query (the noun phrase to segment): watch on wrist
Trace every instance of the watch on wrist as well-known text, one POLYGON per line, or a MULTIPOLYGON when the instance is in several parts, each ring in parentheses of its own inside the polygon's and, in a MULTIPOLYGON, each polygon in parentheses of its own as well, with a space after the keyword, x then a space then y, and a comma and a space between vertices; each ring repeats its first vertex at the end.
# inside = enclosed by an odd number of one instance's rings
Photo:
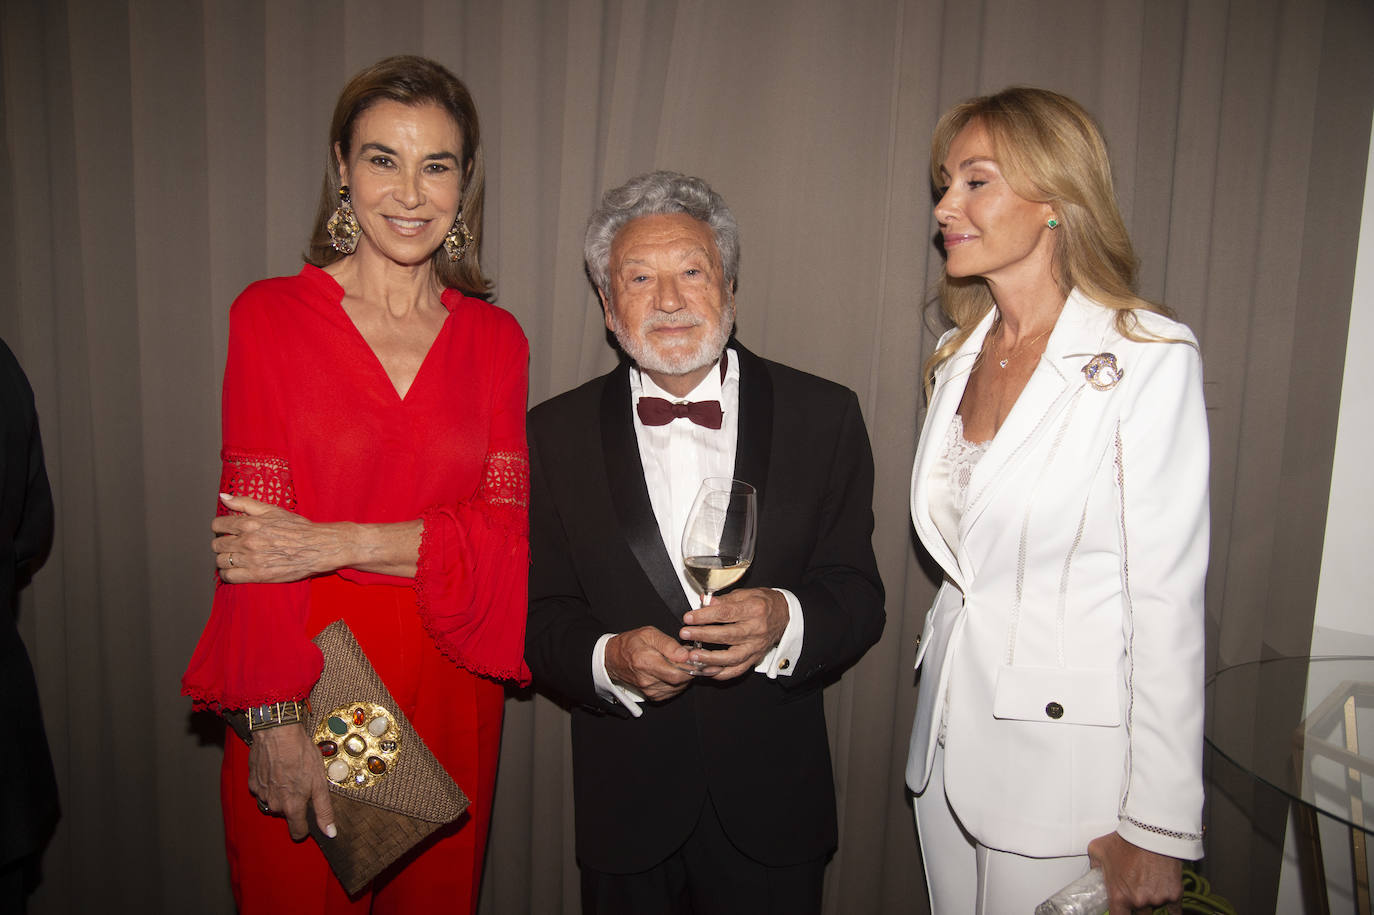
POLYGON ((224 718, 244 742, 251 745, 253 733, 271 728, 289 724, 304 723, 308 720, 308 703, 303 700, 289 700, 264 704, 244 709, 224 711, 224 718))

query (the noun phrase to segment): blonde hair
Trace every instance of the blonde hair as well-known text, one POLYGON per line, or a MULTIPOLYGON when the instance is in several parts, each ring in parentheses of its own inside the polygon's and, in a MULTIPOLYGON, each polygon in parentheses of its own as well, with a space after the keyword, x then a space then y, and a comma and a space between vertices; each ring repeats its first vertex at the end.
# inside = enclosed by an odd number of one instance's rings
MULTIPOLYGON (((1115 310, 1117 330, 1133 341, 1160 339, 1140 332, 1136 309, 1173 317, 1167 307, 1144 300, 1133 292, 1138 262, 1116 203, 1106 145, 1097 123, 1080 104, 1060 94, 1032 87, 1010 87, 996 94, 967 100, 940 117, 931 144, 931 177, 936 188, 942 184, 941 168, 955 137, 975 120, 986 132, 992 145, 992 153, 1013 192, 1025 200, 1052 205, 1057 221, 1053 259, 1055 281, 1065 296, 1075 287, 1102 306, 1115 310)), ((960 347, 995 303, 986 282, 980 277, 953 278, 943 273, 938 287, 941 309, 958 331, 932 354, 923 367, 924 388, 929 395, 935 370, 960 347)))
POLYGON ((340 93, 331 121, 321 193, 305 261, 321 268, 346 256, 333 248, 326 224, 339 205, 340 173, 335 151, 336 143, 346 160, 353 148, 355 122, 366 109, 385 99, 410 106, 437 105, 452 118, 462 136, 461 167, 464 180, 459 210, 474 239, 462 260, 453 263, 441 245, 433 254, 430 261, 438 282, 472 296, 485 297, 493 286, 480 270, 479 255, 482 241, 485 180, 484 162, 477 111, 467 87, 447 69, 433 60, 411 55, 398 55, 381 60, 356 74, 340 93))

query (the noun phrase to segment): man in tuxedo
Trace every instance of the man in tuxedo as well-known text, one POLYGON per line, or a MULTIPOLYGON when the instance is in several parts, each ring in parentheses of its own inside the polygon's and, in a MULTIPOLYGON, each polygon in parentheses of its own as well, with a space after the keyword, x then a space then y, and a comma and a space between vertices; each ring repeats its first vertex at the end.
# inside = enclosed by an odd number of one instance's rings
POLYGON ((757 357, 733 340, 739 231, 724 201, 701 179, 655 171, 606 193, 586 232, 586 262, 610 329, 630 362, 530 411, 532 563, 526 657, 538 684, 571 703, 576 829, 584 911, 600 913, 819 912, 824 867, 837 842, 834 791, 820 690, 876 642, 884 624, 883 591, 871 547, 873 465, 857 397, 844 387, 757 357), (703 607, 683 572, 679 545, 692 500, 705 477, 732 477, 757 487, 759 520, 755 561, 739 583, 703 607))

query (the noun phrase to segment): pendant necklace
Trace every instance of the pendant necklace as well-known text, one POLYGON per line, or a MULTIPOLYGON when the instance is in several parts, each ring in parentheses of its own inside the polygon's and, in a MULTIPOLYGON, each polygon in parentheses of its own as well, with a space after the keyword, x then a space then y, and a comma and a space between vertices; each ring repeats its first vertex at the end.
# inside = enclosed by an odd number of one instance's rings
MULTIPOLYGON (((1052 323, 1050 327, 1033 337, 1017 345, 1008 353, 1003 357, 996 360, 999 368, 1005 369, 1013 357, 1024 348, 1044 337, 1052 330, 1054 325, 1052 323)), ((996 324, 990 333, 989 337, 1000 329, 1001 323, 1000 314, 996 320, 996 324)))

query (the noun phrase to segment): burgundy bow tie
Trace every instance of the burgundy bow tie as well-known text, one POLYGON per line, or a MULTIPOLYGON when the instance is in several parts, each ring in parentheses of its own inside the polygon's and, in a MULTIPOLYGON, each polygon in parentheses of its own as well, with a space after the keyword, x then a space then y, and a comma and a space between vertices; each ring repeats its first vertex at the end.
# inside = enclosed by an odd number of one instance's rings
POLYGON ((642 423, 647 426, 664 426, 676 418, 685 417, 697 425, 716 430, 722 428, 723 412, 719 401, 673 402, 660 397, 641 396, 636 403, 637 412, 642 423))

